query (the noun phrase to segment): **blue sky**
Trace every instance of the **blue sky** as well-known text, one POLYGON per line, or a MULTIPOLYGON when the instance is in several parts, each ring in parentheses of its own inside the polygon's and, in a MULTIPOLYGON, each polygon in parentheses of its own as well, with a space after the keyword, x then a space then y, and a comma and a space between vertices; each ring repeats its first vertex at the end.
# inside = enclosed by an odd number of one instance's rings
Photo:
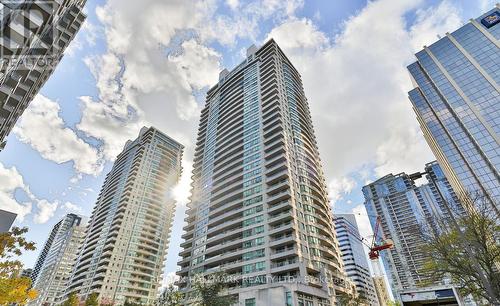
MULTIPOLYGON (((185 205, 189 191, 191 164, 198 117, 206 90, 216 82, 220 69, 233 67, 241 61, 246 48, 252 44, 259 45, 270 37, 274 37, 301 73, 311 109, 334 212, 358 212, 362 234, 369 235, 369 225, 362 207, 361 186, 387 173, 419 171, 433 158, 421 134, 406 96, 412 85, 404 68, 413 60, 413 54, 425 44, 429 44, 448 31, 452 31, 469 19, 492 7, 495 1, 481 0, 381 0, 368 2, 364 0, 232 0, 222 1, 146 0, 142 1, 104 0, 88 1, 86 8, 88 19, 54 73, 19 121, 0 156, 0 208, 16 211, 21 215, 15 224, 31 227, 27 237, 42 246, 51 227, 66 213, 75 212, 89 216, 105 176, 112 166, 112 161, 127 139, 135 137, 142 125, 154 125, 186 146, 183 178, 174 191, 179 203, 166 268, 167 273, 175 272, 185 205)), ((26 267, 32 267, 39 252, 29 252, 22 257, 26 267)))

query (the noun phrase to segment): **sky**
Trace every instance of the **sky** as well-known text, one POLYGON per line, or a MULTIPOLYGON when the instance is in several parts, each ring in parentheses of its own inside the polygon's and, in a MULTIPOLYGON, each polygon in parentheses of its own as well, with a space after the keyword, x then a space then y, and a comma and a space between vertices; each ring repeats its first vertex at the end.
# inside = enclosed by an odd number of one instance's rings
POLYGON ((310 107, 328 187, 332 209, 337 213, 356 213, 362 237, 367 237, 372 232, 363 205, 362 186, 390 173, 421 171, 426 163, 435 159, 423 138, 406 93, 413 88, 406 67, 412 62, 417 51, 494 6, 494 0, 206 0, 88 0, 84 11, 89 16, 54 73, 24 113, 7 139, 7 146, 0 154, 0 208, 18 213, 15 225, 30 227, 27 238, 37 242, 39 250, 25 253, 21 258, 26 267, 32 267, 53 225, 70 211, 89 217, 106 174, 110 171, 114 159, 128 139, 134 139, 142 126, 155 126, 185 146, 182 178, 172 191, 177 199, 177 207, 165 271, 165 282, 169 281, 177 267, 185 208, 190 191, 190 180, 197 126, 206 91, 217 82, 219 72, 225 68, 232 69, 244 59, 246 48, 253 44, 258 46, 273 37, 300 72, 310 107))

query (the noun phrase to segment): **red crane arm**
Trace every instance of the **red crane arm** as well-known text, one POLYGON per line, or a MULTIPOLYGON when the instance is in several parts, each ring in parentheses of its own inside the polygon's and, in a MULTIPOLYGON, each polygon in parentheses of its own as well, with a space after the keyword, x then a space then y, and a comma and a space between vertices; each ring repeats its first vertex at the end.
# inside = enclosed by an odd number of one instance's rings
POLYGON ((375 229, 374 230, 374 234, 371 246, 371 248, 373 248, 375 247, 378 235, 378 232, 380 224, 381 221, 379 216, 377 216, 376 221, 375 229))

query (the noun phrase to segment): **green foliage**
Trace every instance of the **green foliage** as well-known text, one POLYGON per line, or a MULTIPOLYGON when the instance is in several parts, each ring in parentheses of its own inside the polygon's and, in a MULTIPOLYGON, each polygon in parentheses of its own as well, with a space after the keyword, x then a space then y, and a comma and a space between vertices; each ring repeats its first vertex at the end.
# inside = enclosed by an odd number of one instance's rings
POLYGON ((76 293, 74 291, 73 293, 69 293, 71 294, 67 297, 69 298, 60 305, 64 306, 78 306, 79 304, 79 299, 76 293))
POLYGON ((22 255, 23 251, 28 251, 35 250, 35 242, 29 242, 22 236, 29 230, 26 228, 13 227, 10 232, 0 233, 0 305, 8 305, 14 303, 21 305, 27 304, 25 303, 36 298, 37 294, 36 290, 31 289, 31 279, 24 277, 20 277, 20 275, 23 265, 16 257, 22 255))
POLYGON ((425 242, 423 251, 432 255, 426 263, 424 271, 428 279, 427 283, 423 281, 422 285, 441 280, 445 277, 451 277, 454 284, 458 286, 463 296, 472 295, 477 302, 487 301, 484 305, 500 305, 500 273, 498 267, 500 267, 500 217, 493 207, 495 204, 498 208, 498 203, 493 203, 485 196, 478 194, 468 194, 460 196, 460 201, 464 207, 469 207, 469 213, 460 215, 451 213, 449 218, 441 218, 432 222, 437 225, 437 230, 430 232, 422 230, 422 236, 425 242))
POLYGON ((87 298, 85 301, 85 306, 98 306, 99 304, 98 298, 98 294, 96 293, 91 293, 87 298))
POLYGON ((339 306, 365 306, 369 305, 368 299, 364 296, 365 295, 361 293, 356 295, 354 294, 341 294, 337 296, 337 302, 339 306))
POLYGON ((194 281, 192 287, 194 291, 195 302, 194 305, 199 306, 227 306, 233 304, 233 298, 229 296, 225 296, 221 295, 227 288, 230 282, 228 275, 220 272, 218 273, 214 273, 207 277, 197 277, 194 281))
POLYGON ((183 298, 183 294, 179 291, 173 285, 169 285, 162 293, 158 301, 157 305, 162 306, 180 306, 183 298))
POLYGON ((136 303, 127 299, 126 301, 125 299, 124 306, 142 306, 142 304, 138 303, 136 303))

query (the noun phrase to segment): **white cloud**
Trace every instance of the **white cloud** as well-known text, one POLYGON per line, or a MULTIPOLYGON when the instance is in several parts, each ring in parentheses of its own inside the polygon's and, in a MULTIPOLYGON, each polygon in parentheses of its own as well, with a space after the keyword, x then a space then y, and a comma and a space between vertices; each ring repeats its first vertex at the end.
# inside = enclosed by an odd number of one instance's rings
POLYGON ((481 14, 493 8, 498 1, 496 0, 478 0, 480 5, 479 6, 480 11, 479 14, 481 14))
POLYGON ((309 51, 316 51, 326 46, 329 42, 326 36, 323 32, 319 31, 312 21, 305 18, 300 19, 294 19, 290 20, 276 28, 275 28, 268 34, 268 38, 276 38, 281 48, 285 50, 293 50, 294 53, 301 53, 309 51))
POLYGON ((173 285, 178 279, 179 281, 179 276, 175 274, 177 273, 175 272, 167 272, 163 277, 160 288, 160 292, 166 288, 170 285, 173 285))
MULTIPOLYGON (((185 81, 196 88, 202 88, 206 86, 214 85, 217 80, 214 76, 214 72, 220 71, 219 61, 220 55, 213 50, 200 44, 196 40, 192 39, 182 43, 181 48, 182 46, 183 51, 180 55, 169 57, 169 60, 186 72, 178 75, 185 77, 185 81)), ((198 113, 194 114, 189 114, 188 118, 198 113)))
POLYGON ((420 50, 425 44, 427 47, 439 39, 438 35, 442 37, 445 33, 456 29, 461 23, 461 19, 457 10, 456 6, 449 1, 445 0, 440 3, 437 7, 432 7, 425 9, 421 9, 417 10, 417 20, 410 30, 411 44, 414 50, 420 50))
POLYGON ((226 3, 231 9, 236 10, 238 7, 240 3, 239 4, 239 0, 226 0, 226 3))
POLYGON ((0 162, 0 209, 12 212, 18 214, 17 219, 22 222, 25 216, 30 213, 32 209, 32 205, 30 202, 20 203, 15 200, 14 196, 15 190, 22 190, 26 191, 28 190, 24 183, 23 177, 20 174, 15 167, 7 168, 0 162))
POLYGON ((371 227, 370 220, 366 210, 363 204, 359 204, 352 209, 352 213, 356 216, 356 220, 360 234, 361 237, 367 239, 367 241, 370 241, 373 235, 373 231, 371 227))
POLYGON ((75 170, 81 173, 93 175, 97 175, 101 172, 103 167, 100 154, 97 149, 93 147, 81 139, 74 131, 67 127, 60 115, 60 108, 57 103, 40 94, 34 98, 34 99, 18 122, 13 131, 17 136, 20 141, 27 144, 40 153, 43 158, 59 163, 72 162, 75 170))
MULTIPOLYGON (((238 8, 229 15, 222 15, 218 8, 223 2, 212 0, 202 2, 190 0, 152 0, 123 2, 118 0, 110 0, 103 6, 97 8, 96 13, 102 25, 107 49, 104 54, 85 57, 85 62, 95 77, 98 93, 97 97, 81 96, 82 118, 76 127, 86 135, 101 141, 101 146, 105 159, 113 160, 123 147, 126 140, 136 137, 141 127, 145 125, 152 125, 178 139, 190 140, 195 139, 197 122, 201 107, 193 93, 214 85, 217 81, 220 68, 221 56, 207 44, 215 41, 230 47, 238 38, 255 39, 259 33, 259 26, 265 19, 282 20, 289 17, 303 4, 302 0, 262 0, 239 2, 238 8)), ((183 142, 186 147, 186 156, 192 156, 193 147, 183 142)), ((230 5, 237 5, 233 0, 230 5)))
POLYGON ((51 203, 46 200, 38 200, 36 204, 38 210, 34 216, 33 219, 36 224, 43 224, 45 223, 53 217, 58 206, 58 201, 51 203))
POLYGON ((82 208, 79 206, 70 202, 65 202, 62 206, 66 211, 70 212, 79 213, 77 214, 82 214, 84 213, 82 208))
POLYGON ((333 204, 339 200, 341 200, 344 196, 349 194, 356 186, 356 182, 353 178, 344 176, 339 179, 335 178, 330 181, 328 185, 328 191, 331 202, 333 204))
POLYGON ((309 19, 291 19, 272 30, 268 37, 273 37, 284 50, 301 74, 311 110, 326 173, 330 183, 332 201, 341 197, 344 177, 374 164, 377 176, 389 172, 412 171, 418 169, 434 158, 423 138, 406 94, 412 87, 406 68, 414 59, 415 48, 421 41, 459 27, 458 11, 445 1, 438 6, 427 11, 418 11, 416 23, 409 28, 404 15, 419 8, 423 1, 403 0, 380 0, 367 3, 365 8, 345 22, 343 30, 332 40, 325 38, 325 34, 319 31, 309 19))
POLYGON ((211 12, 208 11, 201 23, 195 27, 203 41, 217 41, 222 44, 228 46, 234 46, 237 39, 249 39, 255 42, 260 33, 260 26, 265 20, 270 19, 277 21, 284 20, 292 17, 297 9, 303 6, 303 0, 257 0, 253 1, 246 1, 239 3, 238 9, 233 11, 231 15, 217 15, 215 10, 216 2, 213 3, 211 12))
POLYGON ((45 223, 53 216, 58 205, 57 201, 52 203, 44 199, 37 198, 30 190, 29 186, 25 184, 23 177, 15 167, 7 168, 0 162, 0 209, 16 213, 17 215, 16 221, 23 222, 26 216, 32 212, 34 203, 37 208, 34 217, 34 223, 45 223), (29 200, 20 202, 15 198, 16 192, 22 192, 20 193, 29 200))
POLYGON ((188 160, 182 160, 183 171, 181 177, 179 181, 172 191, 173 196, 176 202, 177 207, 184 206, 186 205, 191 191, 191 186, 192 166, 192 162, 188 160))

